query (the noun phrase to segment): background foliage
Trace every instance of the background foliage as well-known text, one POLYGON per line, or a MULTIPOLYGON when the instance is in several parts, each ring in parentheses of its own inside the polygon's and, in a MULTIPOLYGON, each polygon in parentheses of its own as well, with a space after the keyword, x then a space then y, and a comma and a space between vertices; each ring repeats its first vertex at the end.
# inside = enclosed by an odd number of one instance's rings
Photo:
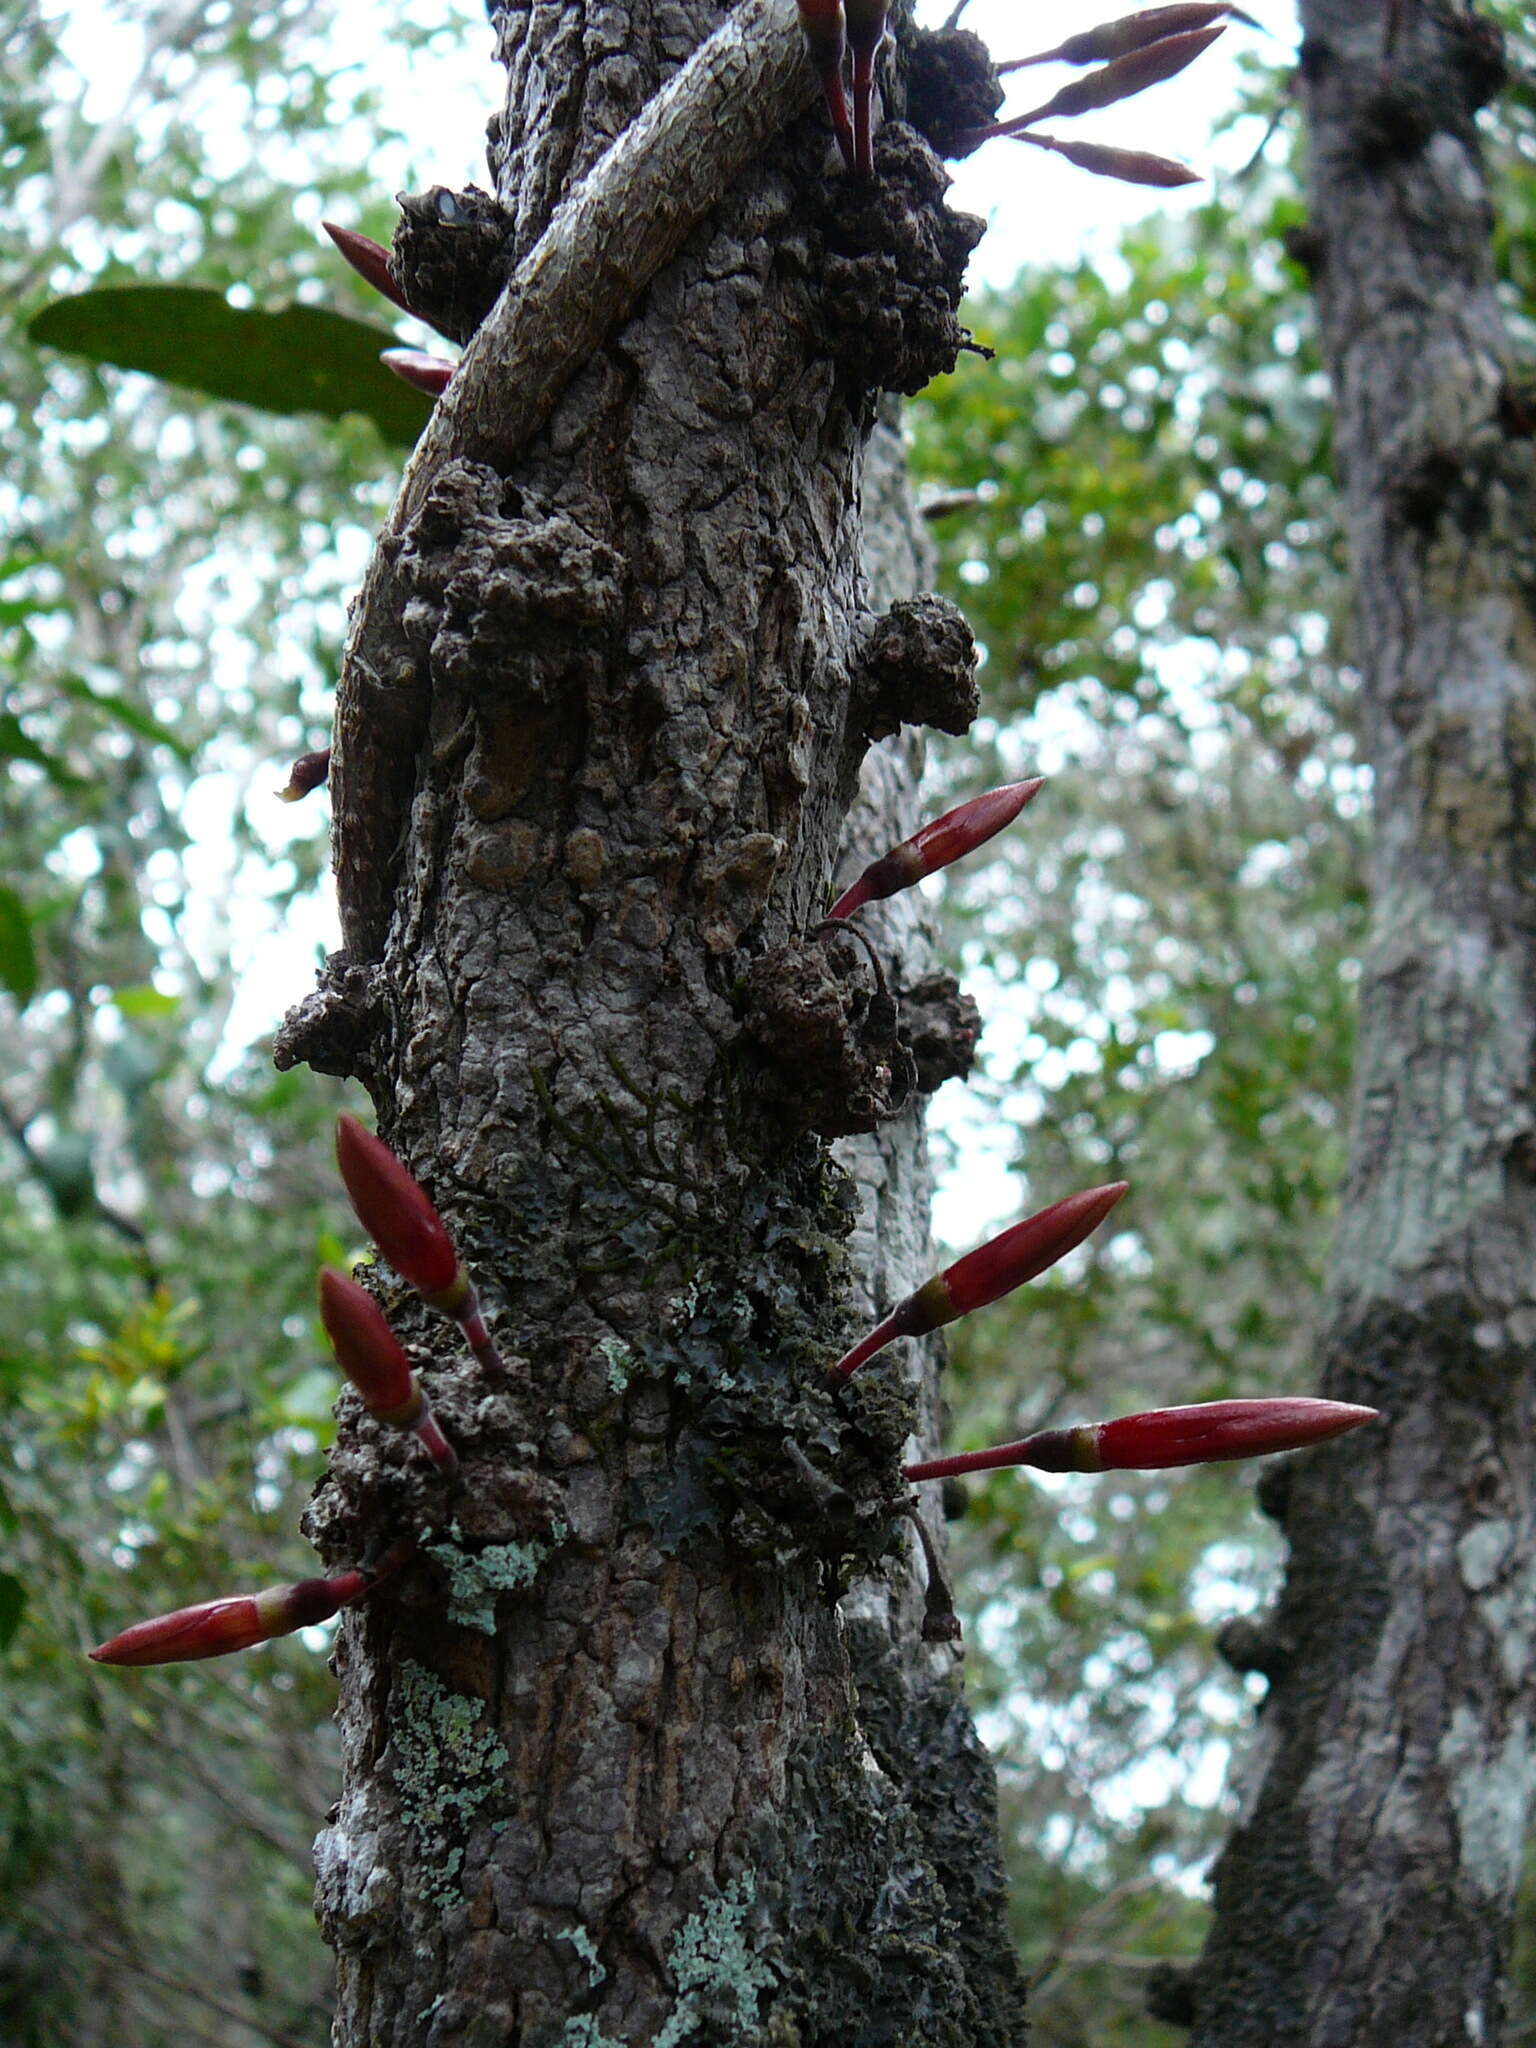
MULTIPOLYGON (((11 1055, 0 1078, 0 1803, 0 2035, 17 2043, 323 2042, 330 1970, 309 1918, 309 1838, 334 1786, 322 1633, 226 1662, 116 1679, 83 1662, 82 1649, 130 1618, 308 1569, 296 1528, 334 1396, 311 1311, 317 1264, 347 1256, 325 1132, 343 1091, 308 1073, 275 1078, 247 1022, 251 978, 300 993, 325 935, 323 798, 288 814, 270 798, 293 755, 324 743, 344 612, 399 461, 361 416, 330 425, 214 405, 38 347, 24 325, 44 304, 96 284, 211 284, 239 305, 321 304, 381 320, 314 231, 325 213, 388 239, 388 184, 444 176, 378 128, 363 67, 310 0, 190 0, 103 10, 139 37, 110 107, 85 100, 62 7, 0 10, 4 477, 0 487, 0 1012, 11 1055)), ((915 465, 934 493, 971 495, 936 522, 945 578, 985 642, 987 719, 937 766, 934 801, 1040 769, 1053 780, 992 861, 963 871, 945 897, 959 960, 988 1020, 982 1073, 940 1096, 940 1141, 961 1167, 940 1212, 962 1239, 1076 1187, 1124 1173, 1135 1189, 1118 1233, 1072 1270, 966 1327, 950 1380, 957 1447, 1149 1403, 1308 1385, 1308 1345, 1342 1161, 1369 781, 1357 757, 1325 408, 1303 285, 1280 240, 1300 209, 1283 134, 1264 165, 1189 218, 1139 227, 1099 264, 1029 272, 973 309, 996 363, 970 362, 913 409, 915 465)), ((1155 1965, 1194 1952, 1228 1749, 1261 1693, 1214 1657, 1215 1625, 1259 1602, 1276 1558, 1245 1473, 1134 1481, 992 1479, 956 1524, 985 1730, 998 1747, 1018 1927, 1043 2044, 1172 2043, 1141 2007, 1155 1965)), ((1500 248, 1517 342, 1535 350, 1536 102, 1527 71, 1493 117, 1505 201, 1500 248)), ((420 59, 484 27, 467 0, 458 18, 395 22, 420 59)))

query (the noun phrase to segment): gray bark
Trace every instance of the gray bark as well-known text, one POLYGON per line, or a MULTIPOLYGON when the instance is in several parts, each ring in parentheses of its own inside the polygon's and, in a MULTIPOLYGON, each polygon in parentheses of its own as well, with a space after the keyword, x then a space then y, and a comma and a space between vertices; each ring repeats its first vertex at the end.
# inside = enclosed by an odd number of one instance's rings
MULTIPOLYGON (((720 102, 704 60, 676 118, 748 124, 749 148, 697 136, 682 152, 726 166, 706 217, 671 240, 652 279, 609 224, 624 276, 593 275, 581 338, 533 410, 505 383, 519 347, 518 280, 583 275, 560 238, 585 233, 583 199, 550 218, 574 177, 602 185, 604 152, 712 24, 704 7, 507 10, 496 17, 510 88, 491 140, 498 197, 414 205, 396 255, 412 288, 467 333, 520 263, 408 477, 355 614, 336 712, 336 866, 348 947, 289 1025, 282 1054, 366 1079, 385 1135, 433 1192, 467 1256, 510 1370, 495 1387, 385 1274, 378 1286, 465 1461, 459 1486, 424 1477, 410 1446, 349 1411, 309 1527, 326 1560, 355 1559, 405 1525, 430 1529, 427 1557, 346 1619, 338 1642, 344 1793, 318 1846, 320 1917, 339 1958, 339 2045, 612 2048, 701 2043, 1005 2045, 1022 2039, 1021 1997, 1004 1926, 990 1774, 964 1711, 950 1644, 923 1642, 924 1603, 896 1463, 911 1428, 932 1413, 934 1358, 896 1357, 834 1396, 824 1373, 870 1300, 883 1308, 924 1272, 926 1183, 909 1051, 871 1000, 871 968, 850 940, 812 937, 870 736, 969 714, 955 620, 930 604, 874 614, 861 569, 861 489, 876 388, 909 388, 953 359, 959 275, 976 230, 942 211, 943 173, 918 136, 890 125, 874 190, 840 178, 823 124, 720 102), (832 1136, 855 1143, 852 1178, 831 1160, 832 1136)), ((908 829, 916 758, 908 741, 867 777, 875 849, 908 829)), ((812 87, 772 59, 765 88, 803 104, 812 87)), ((904 989, 900 916, 876 940, 904 989)), ((781 54, 783 10, 746 8, 781 54)))
POLYGON ((1309 126, 1310 219, 1294 250, 1311 265, 1337 408, 1337 448, 1353 554, 1364 731, 1376 782, 1372 933, 1365 967, 1352 1150, 1321 1347, 1328 1394, 1381 1406, 1382 1422, 1268 1480, 1260 1496, 1284 1524, 1291 1558, 1277 1614, 1244 1660, 1270 1675, 1248 1803, 1216 1872, 1216 1922, 1193 1988, 1199 2048, 1441 2048, 1499 2038, 1505 1963, 1532 1778, 1531 1640, 1536 1606, 1536 1288, 1532 1062, 1536 1025, 1536 818, 1530 778, 1536 747, 1536 492, 1528 421, 1512 402, 1489 247, 1490 212, 1473 115, 1499 83, 1497 36, 1474 16, 1409 0, 1384 50, 1388 11, 1347 0, 1304 0, 1301 95, 1309 126))

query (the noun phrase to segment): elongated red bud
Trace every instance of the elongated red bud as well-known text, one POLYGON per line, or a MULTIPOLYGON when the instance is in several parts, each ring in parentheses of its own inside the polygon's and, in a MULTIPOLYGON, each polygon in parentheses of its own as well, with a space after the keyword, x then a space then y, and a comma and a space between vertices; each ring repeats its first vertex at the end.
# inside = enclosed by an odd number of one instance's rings
POLYGON ((88 1652, 94 1662, 134 1667, 200 1660, 228 1654, 323 1621, 370 1589, 377 1575, 353 1569, 333 1578, 315 1578, 256 1594, 231 1597, 200 1603, 134 1625, 88 1652))
POLYGON ((871 121, 875 59, 884 36, 888 9, 887 0, 845 0, 848 45, 852 55, 852 95, 854 154, 854 167, 860 175, 873 174, 871 121))
POLYGON ((419 350, 405 347, 395 347, 380 352, 380 360, 402 381, 434 398, 440 397, 449 384, 456 367, 454 363, 419 350))
POLYGON ((1015 1465, 1050 1471, 1150 1470, 1241 1459, 1301 1449, 1319 1444, 1377 1418, 1377 1409, 1302 1396, 1230 1400, 1144 1412, 1101 1424, 1041 1431, 1026 1439, 991 1449, 904 1466, 905 1477, 916 1482, 1015 1465))
POLYGON ((1103 63, 1179 33, 1199 30, 1237 11, 1224 0, 1188 0, 1188 4, 1164 5, 1134 13, 1069 37, 1054 48, 1025 58, 1010 61, 995 67, 999 76, 1046 61, 1073 64, 1103 63))
POLYGON ((799 23, 814 67, 819 78, 838 146, 847 170, 853 171, 855 160, 854 139, 843 89, 842 68, 845 49, 845 24, 841 0, 798 0, 799 23))
POLYGON ((1205 29, 1167 37, 1119 58, 1087 76, 1066 85, 1047 102, 1028 113, 996 125, 992 133, 1009 134, 1043 119, 1072 117, 1116 103, 1165 81, 1184 69, 1225 32, 1223 24, 1205 29))
POLYGON ((1024 130, 1010 138, 1056 153, 1079 168, 1094 174, 1140 185, 1161 188, 1176 188, 1200 181, 1200 174, 1182 163, 1150 153, 1097 144, 1069 141, 1024 130))
POLYGON ((430 1307, 457 1320, 474 1355, 494 1378, 504 1378, 504 1368, 481 1313, 476 1291, 460 1264, 447 1229, 427 1195, 391 1149, 345 1112, 337 1120, 337 1161, 356 1215, 395 1270, 420 1293, 430 1307))
POLYGON ((299 756, 292 765, 288 784, 276 793, 284 802, 297 802, 327 781, 331 760, 331 749, 328 748, 299 756))
POLYGON ((339 1364, 360 1395, 367 1410, 382 1421, 413 1430, 440 1469, 451 1476, 459 1460, 432 1413, 407 1356, 374 1299, 359 1284, 327 1268, 320 1277, 320 1314, 339 1364))
POLYGON ((890 897, 979 848, 1012 822, 1045 784, 1041 777, 992 790, 943 814, 870 865, 829 911, 828 920, 845 919, 865 903, 890 897))
POLYGON ((368 284, 402 310, 413 315, 415 311, 394 279, 389 268, 389 251, 368 236, 329 222, 322 222, 323 228, 345 260, 368 284))
POLYGON ((897 1337, 923 1335, 996 1300, 1047 1270, 1083 1241, 1127 1192, 1128 1183, 1118 1182, 1070 1196, 1027 1219, 960 1259, 902 1301, 831 1369, 835 1378, 845 1379, 897 1337))
POLYGON ((387 1260, 433 1307, 454 1315, 468 1286, 447 1229, 430 1199, 394 1152, 354 1117, 344 1112, 338 1119, 336 1151, 339 1170, 358 1220, 378 1245, 387 1260))

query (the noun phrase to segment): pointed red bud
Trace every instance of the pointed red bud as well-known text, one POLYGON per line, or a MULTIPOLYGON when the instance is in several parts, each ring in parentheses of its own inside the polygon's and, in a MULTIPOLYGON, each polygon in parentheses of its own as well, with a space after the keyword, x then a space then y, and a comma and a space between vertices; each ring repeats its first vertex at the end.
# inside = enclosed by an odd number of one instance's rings
POLYGON ((1241 1459, 1308 1448, 1375 1420, 1379 1412, 1371 1407, 1303 1397, 1231 1400, 1144 1412, 1102 1424, 1041 1431, 1025 1440, 991 1449, 907 1465, 903 1472, 910 1481, 934 1479, 1011 1466, 1025 1466, 1046 1471, 1152 1470, 1241 1459))
POLYGON ((1054 62, 1083 65, 1108 61, 1176 34, 1198 30, 1238 11, 1223 0, 1189 0, 1189 4, 1164 5, 1133 13, 1075 35, 1049 50, 996 66, 998 76, 1039 63, 1054 62))
POLYGON ((320 1277, 320 1314, 339 1364, 357 1390, 369 1412, 382 1421, 414 1430, 439 1469, 451 1475, 457 1468, 458 1458, 430 1410, 408 1358, 377 1304, 361 1285, 327 1268, 320 1277))
POLYGON ((336 1152, 339 1170, 358 1220, 378 1245, 388 1262, 435 1307, 447 1314, 456 1314, 468 1287, 447 1229, 428 1196, 391 1149, 345 1112, 338 1119, 336 1152))
POLYGON ((1168 36, 1134 50, 1080 79, 1070 82, 1045 103, 1027 113, 993 126, 991 134, 1012 134, 1045 118, 1073 117, 1111 105, 1169 79, 1188 66, 1225 32, 1222 23, 1212 27, 1168 36))
POLYGON ((1089 173, 1139 185, 1168 189, 1184 186, 1200 181, 1200 174, 1180 162, 1150 153, 1091 143, 1073 142, 1031 132, 1021 132, 1010 138, 1050 151, 1089 173))
POLYGON ((798 0, 799 21, 812 63, 821 82, 834 133, 846 167, 851 172, 854 167, 854 140, 842 83, 842 67, 845 49, 845 25, 841 0, 798 0))
POLYGON ((143 1666, 201 1660, 238 1651, 325 1620, 370 1589, 377 1575, 354 1569, 330 1579, 315 1578, 253 1595, 237 1596, 200 1603, 133 1625, 89 1652, 93 1661, 122 1666, 143 1666))
POLYGON ((872 863, 827 913, 829 920, 845 919, 865 903, 890 897, 976 850, 1009 825, 1044 786, 1044 778, 1036 778, 990 791, 945 813, 872 863))
POLYGON ((327 781, 331 760, 331 749, 327 748, 299 756, 293 763, 288 784, 276 793, 284 802, 297 802, 327 781))
POLYGON ((365 235, 329 222, 322 222, 323 228, 345 260, 368 284, 402 310, 414 314, 414 310, 393 277, 389 267, 389 252, 381 245, 365 235))
POLYGON ((402 381, 434 398, 440 397, 447 387, 457 365, 420 350, 404 347, 396 347, 380 352, 380 360, 402 381))
POLYGON ((922 1335, 987 1305, 1043 1273, 1086 1239, 1127 1191, 1128 1183, 1118 1182, 1071 1196, 1026 1219, 959 1260, 902 1301, 831 1369, 835 1378, 845 1379, 897 1337, 922 1335))

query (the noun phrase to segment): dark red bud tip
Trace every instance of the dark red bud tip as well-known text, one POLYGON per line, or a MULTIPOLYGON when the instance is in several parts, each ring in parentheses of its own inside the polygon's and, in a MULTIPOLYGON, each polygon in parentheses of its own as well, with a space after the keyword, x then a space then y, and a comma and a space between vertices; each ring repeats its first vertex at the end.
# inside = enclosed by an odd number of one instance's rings
POLYGON ((276 793, 281 800, 291 803, 300 800, 328 779, 332 750, 328 748, 299 756, 292 765, 288 784, 276 793))
POLYGON ((957 1316, 972 1313, 1039 1275, 1076 1248, 1104 1219, 1128 1190, 1128 1183, 1118 1182, 1070 1196, 1016 1225, 947 1268, 943 1275, 957 1316))
POLYGON ((948 811, 873 863, 828 912, 829 919, 844 919, 865 902, 886 898, 937 872, 985 844, 1009 825, 1044 786, 1044 778, 1034 778, 993 790, 948 811))
POLYGON ((452 378, 456 364, 416 349, 398 347, 382 351, 379 359, 402 381, 434 398, 440 397, 452 378))
POLYGON ((427 1195, 391 1149, 345 1112, 337 1121, 337 1162, 355 1213, 391 1265, 425 1297, 462 1298, 456 1295, 461 1279, 457 1257, 446 1228, 427 1195))
POLYGON ((369 237, 329 222, 322 222, 323 228, 346 261, 368 284, 402 310, 410 314, 413 310, 389 270, 389 252, 369 237))
POLYGON ((1245 1458, 1308 1448, 1375 1420, 1379 1411, 1369 1407, 1304 1397, 1278 1397, 1266 1399, 1239 1399, 1147 1412, 1096 1426, 1100 1470, 1156 1469, 1245 1458))
POLYGON ((410 1362, 377 1303, 358 1283, 327 1268, 320 1275, 320 1316, 341 1368, 358 1391, 369 1411, 385 1420, 413 1427, 421 1408, 421 1398, 410 1362))

